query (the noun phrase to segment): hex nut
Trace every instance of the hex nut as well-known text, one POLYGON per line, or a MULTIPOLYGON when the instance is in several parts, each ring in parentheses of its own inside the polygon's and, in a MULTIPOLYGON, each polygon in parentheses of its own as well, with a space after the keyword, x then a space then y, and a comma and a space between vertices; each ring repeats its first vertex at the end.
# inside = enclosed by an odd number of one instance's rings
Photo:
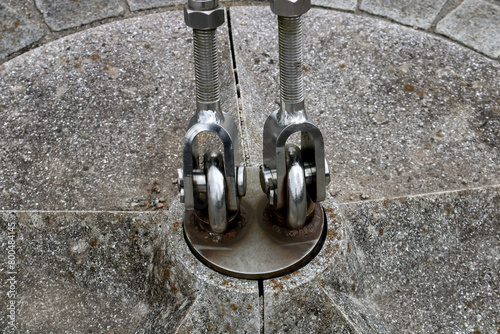
POLYGON ((311 0, 270 0, 270 6, 273 13, 279 16, 289 17, 293 17, 302 15, 306 13, 311 7, 311 0))
POLYGON ((184 8, 184 17, 186 25, 194 29, 207 30, 214 29, 220 26, 225 22, 224 13, 224 8, 220 4, 217 8, 209 10, 194 10, 190 8, 186 5, 184 8))

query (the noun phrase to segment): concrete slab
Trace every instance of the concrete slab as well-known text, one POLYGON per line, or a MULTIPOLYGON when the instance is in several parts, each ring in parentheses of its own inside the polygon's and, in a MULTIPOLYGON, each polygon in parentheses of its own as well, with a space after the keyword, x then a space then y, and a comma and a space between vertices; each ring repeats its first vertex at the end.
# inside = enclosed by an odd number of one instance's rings
POLYGON ((356 252, 352 252, 363 266, 363 270, 357 273, 354 294, 365 297, 374 302, 382 317, 397 333, 406 330, 413 332, 468 332, 479 331, 484 333, 493 332, 498 329, 499 307, 499 293, 495 286, 499 279, 500 247, 498 240, 500 233, 498 222, 500 218, 500 200, 498 187, 489 188, 371 203, 346 206, 343 215, 351 225, 356 252))
POLYGON ((319 6, 331 8, 344 10, 351 11, 355 11, 358 5, 357 0, 312 0, 311 3, 316 6, 319 6))
POLYGON ((488 3, 484 1, 466 0, 458 7, 439 22, 436 28, 437 32, 445 35, 491 57, 496 58, 500 57, 500 6, 488 3))
POLYGON ((55 31, 59 31, 80 26, 86 24, 102 19, 119 15, 125 11, 118 0, 105 1, 103 0, 79 0, 75 1, 55 0, 35 0, 37 7, 41 11, 48 26, 55 31))
POLYGON ((32 44, 41 39, 44 35, 43 30, 39 28, 27 19, 8 7, 1 3, 0 4, 0 22, 2 22, 0 28, 0 59, 1 59, 32 44))
POLYGON ((301 286, 289 291, 283 292, 283 283, 279 283, 275 280, 267 281, 264 300, 264 323, 265 333, 285 333, 289 332, 296 333, 359 333, 349 321, 343 315, 320 286, 309 284, 305 286, 301 286))
POLYGON ((386 17, 406 25, 414 26, 425 29, 430 28, 433 22, 446 2, 448 0, 421 0, 417 1, 407 0, 361 0, 360 9, 376 15, 386 17))
MULTIPOLYGON (((0 156, 0 206, 11 211, 0 211, 0 275, 10 283, 0 285, 0 305, 8 305, 15 299, 17 326, 24 332, 76 331, 191 332, 328 332, 493 332, 499 328, 498 300, 500 194, 498 91, 498 63, 458 45, 390 23, 316 8, 306 15, 306 79, 308 111, 325 135, 327 156, 333 171, 329 197, 324 203, 329 230, 321 252, 308 265, 289 275, 264 282, 260 292, 257 282, 230 278, 205 267, 190 252, 182 234, 183 207, 172 182, 180 165, 181 140, 194 107, 190 31, 184 25, 181 12, 164 13, 110 24, 67 37, 12 60, 0 67, 0 156), (158 212, 60 211, 17 211, 13 209, 102 210, 159 209, 160 203, 168 210, 158 212), (407 195, 458 188, 473 189, 414 196, 407 195), (359 198, 380 200, 349 202, 359 198), (8 258, 13 248, 15 260, 8 258)), ((244 153, 250 165, 261 163, 263 121, 276 107, 278 93, 276 23, 268 8, 234 7, 230 11, 241 98, 237 100, 227 27, 219 34, 223 106, 239 122, 237 104, 241 105, 244 153), (245 19, 250 10, 255 20, 245 19)), ((6 307, 1 308, 0 328, 9 328, 6 307)))
POLYGON ((153 8, 162 7, 170 5, 170 6, 183 4, 185 2, 178 0, 127 0, 130 8, 133 11, 153 8))
POLYGON ((314 332, 314 326, 331 326, 330 321, 335 322, 337 326, 348 323, 360 333, 442 332, 455 332, 468 333, 476 331, 484 333, 494 332, 498 327, 500 297, 497 288, 500 258, 499 231, 500 207, 499 186, 478 189, 386 200, 342 204, 338 206, 331 206, 331 198, 325 202, 330 223, 329 234, 323 249, 310 265, 291 275, 265 282, 265 329, 283 328, 283 324, 293 323, 297 332, 314 332), (334 317, 325 313, 333 307, 344 317, 334 317), (325 297, 331 300, 327 307, 323 307, 325 297))
MULTIPOLYGON (((177 186, 171 181, 177 178, 176 170, 182 166, 181 159, 182 139, 195 109, 192 33, 184 24, 182 11, 177 11, 117 22, 81 32, 48 44, 5 63, 0 68, 0 117, 2 124, 0 131, 0 155, 0 209, 87 210, 152 210, 162 206, 166 208, 177 194, 177 186)), ((238 111, 227 29, 225 24, 219 34, 223 110, 230 112, 237 124, 238 111)))
MULTIPOLYGON (((333 173, 328 190, 340 202, 371 198, 383 198, 496 184, 500 183, 500 151, 499 76, 500 67, 497 62, 458 45, 415 30, 375 19, 322 9, 313 9, 304 16, 305 42, 305 81, 306 107, 310 117, 322 131, 326 142, 325 152, 333 173)), ((258 165, 262 160, 262 127, 268 115, 279 107, 277 27, 275 18, 268 8, 253 7, 254 20, 248 21, 245 14, 246 8, 231 8, 232 31, 240 85, 242 106, 249 164, 258 165)))

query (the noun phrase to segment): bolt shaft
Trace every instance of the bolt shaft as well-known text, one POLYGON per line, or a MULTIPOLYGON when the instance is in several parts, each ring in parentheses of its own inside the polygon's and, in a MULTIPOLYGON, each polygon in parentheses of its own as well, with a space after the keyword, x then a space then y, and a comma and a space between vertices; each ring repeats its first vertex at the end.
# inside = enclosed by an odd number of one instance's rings
POLYGON ((301 16, 291 17, 278 16, 279 48, 280 89, 280 94, 282 109, 286 112, 292 113, 296 110, 303 110, 304 95, 303 72, 303 45, 302 20, 301 16))
POLYGON ((205 30, 197 29, 193 29, 194 56, 195 68, 196 96, 198 111, 208 109, 216 112, 220 111, 220 86, 218 68, 217 42, 216 37, 216 29, 205 30))

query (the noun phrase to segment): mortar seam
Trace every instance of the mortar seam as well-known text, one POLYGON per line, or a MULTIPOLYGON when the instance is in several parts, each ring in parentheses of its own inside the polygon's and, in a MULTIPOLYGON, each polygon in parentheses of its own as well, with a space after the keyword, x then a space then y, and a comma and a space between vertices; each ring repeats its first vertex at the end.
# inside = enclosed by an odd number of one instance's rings
POLYGON ((174 334, 180 333, 179 332, 180 328, 181 328, 190 314, 191 314, 192 310, 197 303, 199 299, 200 297, 201 299, 201 294, 199 294, 195 299, 192 304, 189 308, 182 320, 176 328, 174 334))
POLYGON ((233 72, 236 92, 237 111, 238 119, 240 130, 241 137, 242 139, 240 145, 242 152, 244 165, 248 166, 250 162, 249 153, 249 149, 247 146, 249 141, 247 137, 247 133, 245 124, 245 120, 243 110, 243 106, 240 89, 238 72, 237 67, 235 47, 233 38, 231 18, 230 11, 230 7, 226 7, 227 22, 229 43, 231 58, 233 72))

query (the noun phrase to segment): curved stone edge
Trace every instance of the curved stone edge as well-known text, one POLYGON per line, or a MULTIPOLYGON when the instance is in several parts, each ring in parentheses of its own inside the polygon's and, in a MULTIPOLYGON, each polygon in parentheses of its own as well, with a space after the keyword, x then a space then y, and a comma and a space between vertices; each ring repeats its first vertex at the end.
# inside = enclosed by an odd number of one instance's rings
POLYGON ((53 0, 34 0, 38 9, 43 15, 45 21, 50 28, 54 31, 60 31, 78 27, 100 20, 121 15, 125 10, 118 0, 81 0, 77 1, 53 0))
MULTIPOLYGON (((460 30, 468 23, 467 18, 454 17, 455 12, 451 12, 456 6, 445 4, 445 0, 440 0, 439 4, 431 0, 425 0, 429 3, 427 7, 421 7, 420 2, 414 2, 408 7, 403 1, 391 0, 380 1, 372 0, 362 0, 358 6, 358 0, 313 0, 313 5, 328 8, 385 17, 404 25, 420 27, 431 32, 444 35, 490 57, 498 59, 498 50, 494 46, 495 40, 483 40, 484 32, 483 27, 497 21, 490 14, 498 10, 498 4, 489 4, 482 1, 472 1, 468 2, 476 7, 487 6, 493 6, 494 10, 490 13, 486 12, 484 19, 480 24, 484 26, 465 33, 460 30), (434 29, 435 20, 439 20, 446 16, 438 29, 434 29), (443 28, 447 25, 448 29, 443 28)), ((128 0, 128 7, 124 7, 118 2, 113 3, 115 7, 107 8, 107 12, 103 13, 99 6, 89 1, 86 10, 90 10, 91 16, 82 15, 82 7, 78 2, 66 3, 64 8, 55 7, 44 0, 37 0, 37 6, 44 16, 44 20, 36 19, 34 23, 41 25, 47 24, 53 31, 47 34, 44 43, 49 42, 82 29, 111 20, 120 20, 124 17, 142 16, 153 11, 169 10, 183 5, 183 1, 171 0, 156 0, 152 1, 140 0, 128 0)), ((0 63, 10 59, 19 49, 7 47, 7 52, 0 54, 0 63)), ((40 40, 38 35, 44 31, 35 31, 29 38, 40 40)), ((238 1, 225 2, 225 6, 238 5, 238 1)), ((499 28, 493 24, 492 29, 499 28)))
MULTIPOLYGON (((325 151, 332 173, 332 180, 327 190, 340 202, 389 197, 498 184, 500 170, 493 162, 498 156, 496 128, 500 119, 496 116, 497 76, 498 66, 497 62, 450 41, 386 21, 318 8, 310 10, 304 18, 304 29, 308 37, 305 43, 304 71, 306 103, 310 119, 319 126, 325 139, 325 151)), ((279 98, 278 67, 277 28, 270 11, 263 7, 255 8, 255 20, 246 24, 246 8, 236 7, 231 9, 232 30, 241 96, 244 141, 249 145, 249 164, 260 165, 262 158, 262 126, 269 114, 277 108, 279 98)))
POLYGON ((0 20, 1 24, 0 29, 0 63, 10 55, 27 47, 40 40, 44 35, 43 30, 38 27, 29 20, 4 4, 0 3, 0 20))

